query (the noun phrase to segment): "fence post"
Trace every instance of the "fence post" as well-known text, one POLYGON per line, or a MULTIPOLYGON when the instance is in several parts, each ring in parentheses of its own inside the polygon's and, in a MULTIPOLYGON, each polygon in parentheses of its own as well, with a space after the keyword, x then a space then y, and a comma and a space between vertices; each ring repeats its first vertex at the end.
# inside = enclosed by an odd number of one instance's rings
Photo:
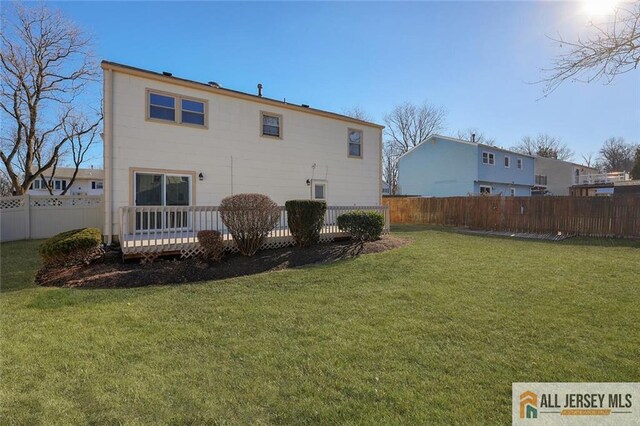
POLYGON ((30 196, 27 192, 23 196, 23 200, 25 208, 25 227, 26 239, 31 239, 31 225, 30 202, 30 196))

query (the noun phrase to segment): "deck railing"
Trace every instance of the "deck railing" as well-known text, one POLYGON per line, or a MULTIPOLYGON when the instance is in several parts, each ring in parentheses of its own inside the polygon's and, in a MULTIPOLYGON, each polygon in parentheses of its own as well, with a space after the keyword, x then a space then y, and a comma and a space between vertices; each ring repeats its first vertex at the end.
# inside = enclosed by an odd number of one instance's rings
MULTIPOLYGON (((202 230, 215 230, 221 233, 226 246, 232 249, 233 245, 232 238, 222 221, 218 206, 126 206, 119 209, 120 226, 119 237, 123 254, 154 253, 181 251, 197 245, 197 233, 202 230)), ((355 210, 376 211, 384 215, 385 221, 384 232, 388 233, 390 226, 389 208, 385 206, 328 206, 325 215, 324 225, 321 231, 321 240, 328 241, 345 234, 338 229, 337 222, 337 217, 344 213, 355 210)), ((265 243, 265 248, 286 246, 293 242, 288 227, 287 213, 285 207, 280 207, 280 216, 275 226, 269 234, 265 243)))
POLYGON ((575 177, 575 185, 590 184, 605 184, 625 181, 629 180, 629 174, 625 172, 610 172, 612 173, 590 174, 586 174, 575 177))

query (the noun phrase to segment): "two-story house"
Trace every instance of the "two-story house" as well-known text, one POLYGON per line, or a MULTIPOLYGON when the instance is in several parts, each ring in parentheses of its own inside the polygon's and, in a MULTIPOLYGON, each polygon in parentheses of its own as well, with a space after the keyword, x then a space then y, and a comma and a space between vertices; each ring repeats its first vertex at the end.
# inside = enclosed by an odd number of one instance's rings
MULTIPOLYGON (((267 195, 280 205, 291 199, 323 199, 331 206, 379 206, 381 202, 381 150, 383 126, 322 110, 264 97, 261 84, 256 95, 225 88, 214 82, 204 83, 175 77, 167 72, 158 73, 103 60, 104 89, 105 234, 108 241, 119 232, 120 223, 119 208, 126 206, 165 207, 165 212, 176 206, 217 206, 224 197, 240 193, 259 193, 267 195)), ((136 216, 135 227, 169 221, 162 213, 146 213, 146 217, 136 216)))
POLYGON ((438 197, 457 196, 476 194, 515 196, 529 196, 534 182, 534 157, 496 147, 438 135, 433 135, 400 157, 397 162, 398 170, 398 184, 400 193, 406 195, 434 196, 438 197))
POLYGON ((50 193, 46 183, 51 182, 53 195, 59 195, 66 190, 65 195, 103 195, 103 185, 104 173, 102 169, 86 168, 82 168, 78 169, 75 179, 72 179, 76 168, 64 167, 58 167, 55 171, 55 176, 51 176, 52 170, 47 171, 41 178, 34 181, 31 185, 28 192, 31 195, 49 195, 50 193), (67 188, 70 184, 71 188, 67 188))

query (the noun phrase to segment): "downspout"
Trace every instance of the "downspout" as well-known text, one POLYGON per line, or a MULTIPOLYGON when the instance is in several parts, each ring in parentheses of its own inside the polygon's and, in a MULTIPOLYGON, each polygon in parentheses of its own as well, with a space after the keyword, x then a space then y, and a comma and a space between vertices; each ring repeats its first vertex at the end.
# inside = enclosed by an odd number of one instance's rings
POLYGON ((105 229, 107 244, 111 246, 113 237, 113 221, 112 217, 113 199, 113 181, 112 158, 113 119, 113 71, 110 69, 104 69, 104 133, 105 135, 103 147, 105 182, 104 194, 105 206, 105 229))

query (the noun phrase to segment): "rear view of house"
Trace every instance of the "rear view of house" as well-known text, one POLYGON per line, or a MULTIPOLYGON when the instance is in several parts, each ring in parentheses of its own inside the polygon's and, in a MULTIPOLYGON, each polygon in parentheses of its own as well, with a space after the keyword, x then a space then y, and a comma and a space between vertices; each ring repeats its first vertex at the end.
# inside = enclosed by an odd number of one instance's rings
MULTIPOLYGON (((296 105, 262 96, 262 85, 257 94, 249 94, 224 88, 215 82, 201 83, 174 77, 169 73, 158 73, 109 62, 103 62, 105 115, 105 236, 118 235, 121 219, 119 209, 126 206, 159 206, 169 208, 184 206, 217 206, 225 196, 249 192, 266 194, 280 205, 290 199, 323 199, 331 206, 379 206, 381 194, 381 146, 382 126, 302 105, 296 105)), ((138 216, 135 225, 136 229, 152 226, 156 216, 138 216)))
POLYGON ((500 194, 508 196, 529 196, 534 182, 534 157, 491 146, 438 135, 434 135, 412 149, 398 159, 398 184, 401 194, 439 197, 464 196, 471 194, 500 194))

